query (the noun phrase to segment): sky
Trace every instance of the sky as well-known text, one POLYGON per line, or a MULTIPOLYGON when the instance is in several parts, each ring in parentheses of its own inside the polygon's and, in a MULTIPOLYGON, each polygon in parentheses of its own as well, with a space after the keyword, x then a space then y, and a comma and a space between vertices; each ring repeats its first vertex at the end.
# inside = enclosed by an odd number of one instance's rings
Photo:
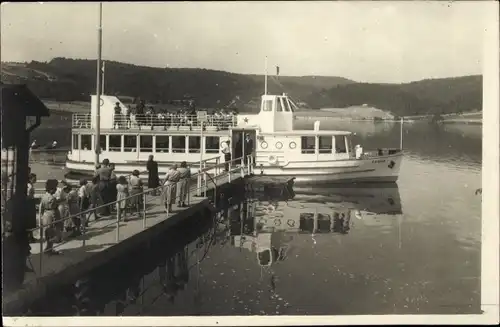
MULTIPOLYGON (((360 82, 383 83, 400 83, 424 79, 482 74, 483 34, 485 28, 498 28, 487 13, 497 9, 487 2, 445 2, 349 1, 343 2, 297 1, 293 2, 237 2, 103 3, 103 59, 154 67, 199 68, 222 70, 236 73, 263 74, 267 55, 269 73, 274 73, 276 65, 280 66, 280 75, 300 76, 305 75, 340 76, 360 82)), ((41 2, 37 3, 1 3, 1 60, 21 62, 34 60, 48 61, 55 57, 97 59, 97 34, 99 6, 97 2, 88 3, 41 2)))

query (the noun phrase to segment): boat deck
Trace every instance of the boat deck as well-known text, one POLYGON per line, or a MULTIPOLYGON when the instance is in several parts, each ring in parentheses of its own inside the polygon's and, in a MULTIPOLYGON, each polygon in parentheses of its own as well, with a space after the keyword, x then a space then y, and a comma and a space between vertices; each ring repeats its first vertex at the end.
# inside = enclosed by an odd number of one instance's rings
POLYGON ((209 198, 205 196, 209 191, 214 189, 215 185, 220 186, 241 179, 245 176, 240 169, 229 173, 220 174, 204 186, 205 193, 196 196, 198 186, 196 182, 191 184, 187 201, 188 207, 178 207, 174 205, 171 212, 167 213, 161 202, 161 196, 146 195, 146 214, 139 213, 127 216, 127 222, 121 221, 117 224, 116 215, 101 218, 95 221, 93 215, 84 235, 67 240, 53 247, 62 253, 53 257, 40 253, 46 246, 44 241, 31 244, 31 254, 27 264, 35 271, 26 273, 24 285, 20 290, 4 295, 4 310, 10 311, 15 307, 44 295, 49 287, 73 281, 80 275, 98 266, 125 251, 132 246, 147 239, 186 218, 206 209, 215 210, 209 198), (127 242, 133 238, 133 242, 127 242))

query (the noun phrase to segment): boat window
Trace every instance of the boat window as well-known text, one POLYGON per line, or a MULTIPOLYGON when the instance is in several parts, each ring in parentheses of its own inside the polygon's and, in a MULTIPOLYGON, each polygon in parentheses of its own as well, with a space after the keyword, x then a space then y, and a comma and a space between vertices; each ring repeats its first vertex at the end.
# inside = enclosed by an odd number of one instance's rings
POLYGON ((100 150, 103 151, 107 151, 106 141, 106 137, 108 136, 105 135, 100 135, 100 143, 99 141, 100 146, 100 150))
POLYGON ((124 151, 127 152, 133 152, 137 151, 137 136, 135 135, 124 135, 124 151))
POLYGON ((317 233, 327 233, 331 232, 331 216, 327 214, 318 213, 317 218, 317 233))
POLYGON ((172 136, 172 152, 175 153, 185 153, 186 149, 185 150, 186 144, 186 137, 184 136, 172 136))
POLYGON ((219 149, 220 137, 216 136, 207 136, 205 139, 205 152, 208 153, 219 153, 219 149))
POLYGON ((331 154, 333 149, 332 142, 332 136, 319 136, 319 153, 322 154, 331 154))
POLYGON ((141 135, 140 138, 140 146, 139 151, 142 152, 153 152, 153 136, 151 135, 141 135))
POLYGON ((345 136, 340 135, 336 135, 335 138, 335 143, 336 153, 347 153, 346 149, 345 136))
POLYGON ((122 142, 121 135, 109 135, 109 144, 108 151, 119 152, 121 151, 121 144, 122 142))
POLYGON ((313 136, 305 136, 301 137, 301 153, 306 154, 314 154, 315 152, 315 137, 313 136))
POLYGON ((201 137, 199 136, 189 136, 188 139, 188 152, 191 153, 200 153, 201 149, 201 137))
POLYGON ((274 100, 263 100, 262 110, 265 111, 272 111, 273 101, 274 100))
POLYGON ((78 138, 79 135, 77 134, 73 134, 72 137, 72 149, 79 149, 78 138))
POLYGON ((281 100, 282 100, 281 98, 277 98, 277 112, 281 112, 283 111, 282 104, 281 100))
POLYGON ((81 149, 84 150, 90 150, 93 148, 92 145, 92 139, 91 135, 81 135, 81 149))
POLYGON ((307 213, 301 213, 299 217, 299 228, 301 232, 309 233, 313 233, 314 231, 314 213, 309 213, 305 212, 307 213))
POLYGON ((169 136, 156 136, 156 152, 169 152, 169 136))

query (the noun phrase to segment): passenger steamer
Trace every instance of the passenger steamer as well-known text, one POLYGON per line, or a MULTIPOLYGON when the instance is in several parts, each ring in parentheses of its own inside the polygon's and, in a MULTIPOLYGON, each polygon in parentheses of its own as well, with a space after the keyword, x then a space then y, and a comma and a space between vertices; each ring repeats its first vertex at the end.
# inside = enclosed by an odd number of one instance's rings
MULTIPOLYGON (((244 135, 248 134, 253 142, 254 174, 296 177, 295 183, 393 182, 397 180, 402 160, 402 149, 380 149, 359 155, 355 153, 351 141, 352 132, 320 130, 318 120, 313 130, 295 130, 293 126, 297 107, 287 95, 264 95, 261 99, 260 113, 255 114, 223 116, 209 115, 204 112, 198 112, 195 116, 174 117, 158 115, 152 118, 132 118, 132 122, 124 122, 125 112, 115 116, 114 109, 117 102, 124 111, 126 106, 115 96, 102 95, 100 102, 100 135, 101 159, 107 158, 116 165, 116 173, 121 174, 128 174, 136 169, 144 172, 149 155, 153 155, 159 165, 160 175, 165 174, 171 164, 186 161, 191 167, 193 173, 198 171, 202 161, 211 158, 218 158, 223 164, 222 143, 230 140, 233 157, 245 152, 244 135)), ((66 166, 70 173, 91 174, 95 169, 95 146, 97 97, 92 95, 91 114, 74 114, 72 122, 72 148, 68 155, 66 166)))

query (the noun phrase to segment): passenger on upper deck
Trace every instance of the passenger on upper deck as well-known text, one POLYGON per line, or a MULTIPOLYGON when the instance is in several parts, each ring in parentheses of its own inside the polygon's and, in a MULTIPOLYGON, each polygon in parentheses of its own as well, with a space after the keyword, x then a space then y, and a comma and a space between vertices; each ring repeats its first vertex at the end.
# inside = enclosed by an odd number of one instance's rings
POLYGON ((121 112, 122 110, 119 103, 120 102, 116 102, 114 109, 114 113, 113 126, 115 128, 121 128, 122 122, 122 116, 121 112))
POLYGON ((139 104, 136 106, 135 111, 136 122, 140 130, 142 128, 140 127, 144 124, 145 110, 145 105, 144 100, 140 100, 139 104))

